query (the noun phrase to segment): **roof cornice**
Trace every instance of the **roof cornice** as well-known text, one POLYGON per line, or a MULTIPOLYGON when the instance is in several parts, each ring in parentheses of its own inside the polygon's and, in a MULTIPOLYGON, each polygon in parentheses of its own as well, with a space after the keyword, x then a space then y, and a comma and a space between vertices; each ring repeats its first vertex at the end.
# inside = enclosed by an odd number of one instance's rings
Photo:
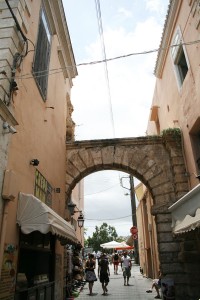
POLYGON ((170 0, 169 7, 168 5, 168 10, 164 26, 163 32, 159 49, 157 57, 156 64, 154 71, 155 76, 161 79, 165 61, 170 45, 172 33, 177 16, 178 13, 181 5, 182 4, 182 0, 170 0))
POLYGON ((63 6, 62 1, 63 0, 58 0, 54 1, 50 0, 46 0, 42 3, 44 3, 48 16, 48 18, 50 21, 50 27, 54 34, 56 33, 58 37, 58 39, 60 43, 60 51, 62 51, 63 63, 64 61, 65 69, 68 74, 68 78, 70 79, 75 78, 78 73, 77 72, 76 64, 75 60, 72 46, 70 36, 68 29, 67 23, 63 6))

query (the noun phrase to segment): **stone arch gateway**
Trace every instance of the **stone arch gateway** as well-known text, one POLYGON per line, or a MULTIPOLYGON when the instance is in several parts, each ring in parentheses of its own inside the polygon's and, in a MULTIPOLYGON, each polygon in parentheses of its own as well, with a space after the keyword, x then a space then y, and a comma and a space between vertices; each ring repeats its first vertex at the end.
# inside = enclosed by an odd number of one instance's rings
POLYGON ((155 217, 158 239, 158 247, 160 262, 163 273, 173 278, 176 283, 178 277, 183 271, 183 266, 179 263, 178 256, 180 249, 180 242, 178 238, 173 236, 171 225, 171 215, 167 208, 188 192, 189 188, 182 144, 181 135, 174 135, 169 133, 161 136, 151 136, 132 138, 127 138, 66 142, 66 202, 70 198, 71 192, 77 183, 86 176, 94 172, 105 170, 119 170, 130 174, 136 177, 144 183, 150 192, 153 200, 153 204, 151 212, 155 217))

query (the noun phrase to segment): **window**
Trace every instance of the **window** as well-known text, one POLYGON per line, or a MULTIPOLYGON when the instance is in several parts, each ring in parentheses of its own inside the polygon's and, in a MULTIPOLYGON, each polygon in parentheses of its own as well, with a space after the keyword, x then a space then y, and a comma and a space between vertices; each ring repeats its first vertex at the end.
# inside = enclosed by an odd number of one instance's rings
POLYGON ((188 71, 188 61, 186 55, 186 51, 184 45, 181 44, 182 42, 181 32, 180 29, 178 29, 174 37, 173 41, 173 45, 178 45, 171 48, 171 53, 173 61, 174 67, 175 72, 179 87, 179 88, 181 87, 186 76, 188 71))
POLYGON ((190 132, 190 137, 191 139, 193 152, 194 158, 196 165, 197 173, 199 173, 200 171, 200 117, 199 117, 194 124, 190 132))
POLYGON ((197 133, 192 135, 193 147, 194 154, 197 168, 198 172, 200 172, 200 129, 197 133))
POLYGON ((35 53, 35 56, 33 66, 33 73, 38 86, 41 94, 44 100, 46 99, 47 91, 48 77, 49 61, 50 57, 51 37, 50 31, 49 29, 47 20, 45 16, 44 11, 41 11, 41 15, 40 17, 38 33, 37 42, 35 53))

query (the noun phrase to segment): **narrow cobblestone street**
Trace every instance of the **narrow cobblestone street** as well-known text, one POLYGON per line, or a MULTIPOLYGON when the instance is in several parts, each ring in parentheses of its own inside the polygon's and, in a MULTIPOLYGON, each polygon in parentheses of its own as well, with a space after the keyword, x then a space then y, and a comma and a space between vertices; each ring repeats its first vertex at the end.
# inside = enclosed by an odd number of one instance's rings
MULTIPOLYGON (((108 294, 105 296, 102 295, 102 289, 101 284, 98 279, 98 281, 94 283, 93 292, 92 296, 95 300, 101 300, 105 297, 108 299, 115 299, 126 300, 130 299, 141 300, 149 300, 153 299, 156 295, 155 290, 149 294, 145 292, 150 288, 152 283, 152 279, 148 279, 143 277, 139 270, 139 266, 134 264, 133 263, 131 271, 131 277, 129 281, 130 286, 124 286, 124 282, 122 272, 120 266, 118 271, 118 275, 114 275, 113 265, 110 265, 110 281, 108 287, 108 294)), ((89 294, 88 282, 84 287, 77 299, 81 300, 86 299, 90 299, 91 297, 89 294)), ((97 275, 97 270, 96 273, 97 275)))

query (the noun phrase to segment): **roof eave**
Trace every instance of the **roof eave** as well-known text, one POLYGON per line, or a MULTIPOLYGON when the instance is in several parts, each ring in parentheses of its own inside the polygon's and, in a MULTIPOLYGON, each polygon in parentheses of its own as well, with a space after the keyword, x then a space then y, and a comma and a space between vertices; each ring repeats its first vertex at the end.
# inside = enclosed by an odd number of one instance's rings
POLYGON ((177 14, 180 8, 182 1, 176 1, 170 0, 169 4, 166 18, 163 30, 161 41, 159 48, 158 54, 154 71, 154 75, 158 78, 161 78, 164 66, 165 60, 168 52, 169 46, 170 48, 171 37, 174 25, 176 20, 177 14))

